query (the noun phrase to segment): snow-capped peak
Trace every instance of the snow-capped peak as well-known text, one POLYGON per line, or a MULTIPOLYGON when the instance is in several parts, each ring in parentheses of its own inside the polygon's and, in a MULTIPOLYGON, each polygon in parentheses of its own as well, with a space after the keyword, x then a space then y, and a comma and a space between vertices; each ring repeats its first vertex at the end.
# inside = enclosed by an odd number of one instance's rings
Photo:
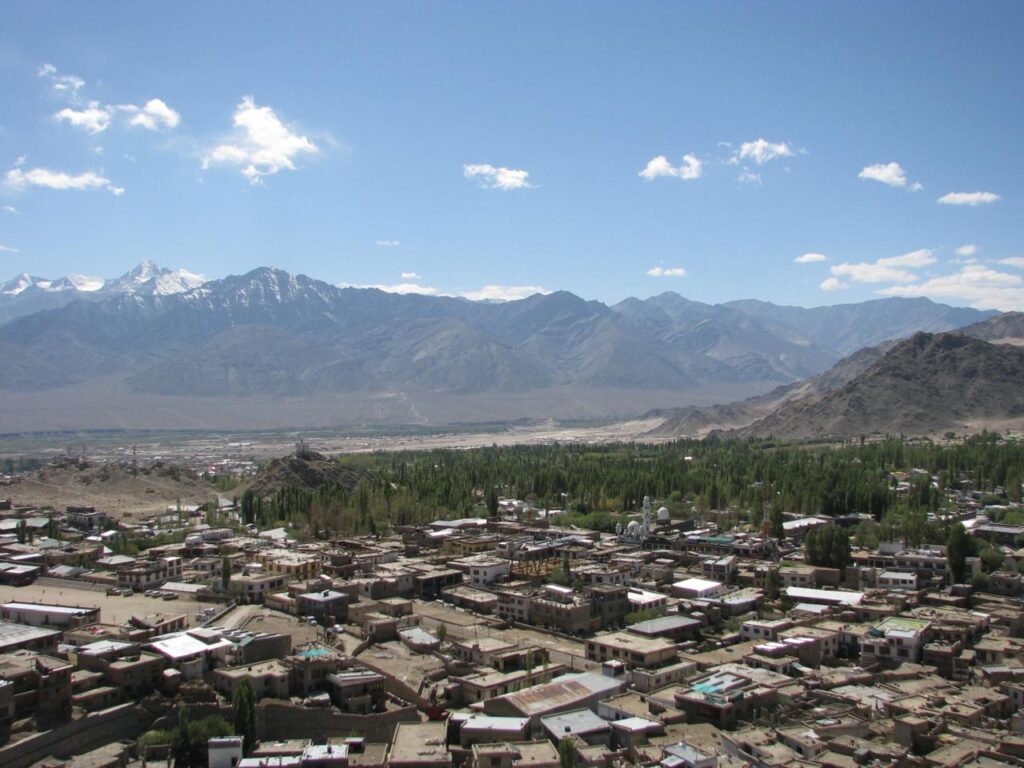
POLYGON ((0 285, 0 297, 14 297, 32 288, 49 294, 66 293, 70 300, 74 298, 84 298, 88 295, 100 299, 115 295, 171 295, 186 292, 204 284, 207 280, 204 276, 183 269, 173 270, 162 268, 150 260, 144 260, 130 271, 115 279, 109 280, 102 278, 73 273, 57 279, 48 279, 23 273, 0 285))
POLYGON ((75 290, 85 292, 92 292, 102 290, 108 282, 103 278, 95 277, 78 274, 69 274, 63 279, 75 290))
POLYGON ((22 273, 0 286, 0 294, 7 295, 17 295, 36 284, 41 278, 34 277, 26 273, 22 273))
POLYGON ((168 295, 182 293, 202 285, 208 280, 205 276, 182 269, 167 271, 155 278, 152 293, 156 295, 168 295))

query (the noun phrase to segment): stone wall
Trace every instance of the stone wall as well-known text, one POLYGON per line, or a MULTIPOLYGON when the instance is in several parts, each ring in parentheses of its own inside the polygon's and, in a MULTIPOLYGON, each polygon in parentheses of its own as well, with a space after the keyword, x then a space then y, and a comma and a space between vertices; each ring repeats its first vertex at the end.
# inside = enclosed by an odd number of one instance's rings
POLYGON ((405 707, 382 713, 367 715, 354 715, 341 713, 336 710, 304 707, 273 700, 263 700, 256 708, 256 722, 257 734, 261 739, 274 740, 311 738, 319 740, 332 736, 362 735, 368 742, 389 742, 398 722, 418 722, 419 714, 415 707, 405 707))
POLYGON ((140 718, 134 704, 124 704, 109 709, 94 713, 44 732, 30 736, 0 749, 0 764, 6 768, 24 768, 49 756, 64 758, 90 751, 114 741, 125 739, 135 740, 146 726, 146 718, 140 718))

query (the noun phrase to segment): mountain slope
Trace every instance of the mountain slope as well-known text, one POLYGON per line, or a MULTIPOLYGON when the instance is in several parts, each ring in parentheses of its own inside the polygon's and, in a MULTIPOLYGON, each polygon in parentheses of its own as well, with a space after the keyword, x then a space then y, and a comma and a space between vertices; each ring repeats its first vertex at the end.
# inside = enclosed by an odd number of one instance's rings
MULTIPOLYGON (((62 413, 60 424, 119 422, 119 397, 132 402, 136 412, 164 411, 170 424, 202 411, 204 424, 215 425, 220 407, 238 412, 245 400, 272 399, 281 424, 291 412, 303 423, 332 424, 338 417, 423 423, 452 419, 585 418, 632 415, 648 409, 770 392, 725 410, 679 412, 679 429, 745 425, 782 402, 841 385, 869 359, 869 351, 815 380, 841 356, 782 321, 723 306, 690 301, 671 293, 640 301, 632 298, 612 307, 564 291, 505 303, 478 303, 459 298, 396 294, 334 285, 266 267, 189 287, 196 280, 145 262, 118 280, 105 282, 86 299, 20 317, 0 328, 4 357, 0 372, 0 388, 25 408, 51 407, 62 413), (87 418, 78 416, 91 406, 96 411, 87 418)), ((898 329, 920 312, 916 301, 901 316, 901 299, 886 305, 898 329)), ((28 279, 17 281, 18 295, 41 288, 28 279)))
POLYGON ((745 428, 725 434, 731 437, 772 436, 789 439, 851 436, 874 433, 929 435, 951 430, 957 432, 1000 423, 1024 421, 1024 348, 991 343, 960 333, 929 334, 920 333, 891 347, 883 356, 844 385, 821 396, 788 401, 768 415, 745 428))
POLYGON ((204 277, 183 269, 173 270, 162 268, 147 259, 125 274, 112 280, 73 274, 56 279, 48 279, 23 273, 0 286, 0 324, 44 310, 64 307, 77 300, 102 301, 118 295, 170 295, 183 292, 202 285, 206 281, 204 277))
POLYGON ((739 429, 767 416, 787 403, 796 402, 812 402, 845 385, 868 369, 883 356, 885 352, 897 343, 890 341, 874 347, 867 347, 841 360, 828 370, 814 377, 777 388, 767 393, 738 402, 702 407, 691 407, 669 411, 663 414, 667 419, 650 433, 654 437, 702 436, 713 430, 739 429))
POLYGON ((791 327, 815 343, 831 348, 845 356, 865 346, 873 346, 890 339, 907 337, 918 331, 941 332, 952 330, 996 316, 998 312, 955 307, 938 304, 926 298, 886 298, 859 303, 807 308, 775 305, 769 302, 750 300, 728 302, 724 306, 764 320, 771 320, 791 327))

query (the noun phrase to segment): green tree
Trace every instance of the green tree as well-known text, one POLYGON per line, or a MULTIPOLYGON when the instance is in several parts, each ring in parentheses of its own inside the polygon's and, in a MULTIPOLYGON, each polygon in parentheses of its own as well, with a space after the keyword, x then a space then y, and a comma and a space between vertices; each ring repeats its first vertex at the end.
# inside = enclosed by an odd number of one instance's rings
POLYGON ((849 561, 850 557, 850 538, 844 530, 834 525, 827 525, 810 530, 805 538, 805 556, 808 564, 844 570, 849 561))
POLYGON ((251 683, 248 678, 243 678, 236 688, 232 700, 234 730, 235 734, 243 737, 243 748, 248 756, 254 745, 255 735, 255 697, 251 683))
POLYGON ((782 581, 778 568, 770 568, 765 578, 765 594, 767 599, 772 601, 776 600, 781 592, 782 586, 782 581))
POLYGON ((971 542, 962 524, 958 521, 950 530, 946 543, 946 556, 951 575, 952 583, 963 583, 966 575, 966 561, 971 549, 971 542))
POLYGON ((489 517, 496 517, 498 513, 499 501, 497 490, 493 485, 488 488, 485 499, 485 502, 489 517))
POLYGON ((224 592, 229 591, 230 583, 232 572, 232 566, 229 557, 225 556, 222 558, 221 571, 221 585, 224 592))
POLYGON ((558 750, 560 768, 575 768, 576 764, 576 751, 572 739, 565 737, 560 740, 558 750))
POLYGON ((773 505, 770 514, 771 534, 773 538, 780 539, 784 538, 785 533, 784 528, 784 517, 782 509, 778 505, 773 505))
POLYGON ((436 634, 442 644, 444 643, 447 637, 448 632, 447 628, 447 624, 442 621, 438 623, 436 630, 436 634))

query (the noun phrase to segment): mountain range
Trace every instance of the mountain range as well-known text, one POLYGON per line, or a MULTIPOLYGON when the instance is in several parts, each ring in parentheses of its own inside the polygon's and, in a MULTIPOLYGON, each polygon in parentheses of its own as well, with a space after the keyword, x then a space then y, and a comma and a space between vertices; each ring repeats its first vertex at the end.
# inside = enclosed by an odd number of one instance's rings
POLYGON ((172 270, 160 267, 147 259, 122 276, 111 280, 78 274, 71 274, 55 279, 44 278, 23 273, 0 285, 0 324, 45 309, 59 308, 78 300, 101 301, 118 295, 136 294, 168 295, 183 292, 207 282, 203 276, 182 269, 172 270))
POLYGON ((857 304, 805 309, 749 300, 712 305, 666 293, 643 300, 631 298, 610 306, 562 291, 501 303, 343 287, 269 268, 211 281, 181 270, 171 271, 147 261, 118 280, 42 280, 23 275, 0 288, 0 388, 9 407, 0 406, 0 430, 118 426, 236 428, 243 426, 328 426, 352 422, 435 423, 542 418, 605 418, 637 414, 650 408, 708 403, 767 392, 822 374, 852 351, 921 331, 940 332, 988 319, 997 313, 950 307, 922 299, 891 298, 857 304))
POLYGON ((1008 313, 955 331, 933 334, 919 332, 909 338, 859 350, 820 375, 741 402, 707 408, 685 408, 665 413, 666 419, 653 433, 660 436, 705 435, 734 438, 771 437, 786 439, 848 438, 868 434, 934 435, 952 431, 958 433, 988 429, 1024 428, 1024 313, 1008 313))

